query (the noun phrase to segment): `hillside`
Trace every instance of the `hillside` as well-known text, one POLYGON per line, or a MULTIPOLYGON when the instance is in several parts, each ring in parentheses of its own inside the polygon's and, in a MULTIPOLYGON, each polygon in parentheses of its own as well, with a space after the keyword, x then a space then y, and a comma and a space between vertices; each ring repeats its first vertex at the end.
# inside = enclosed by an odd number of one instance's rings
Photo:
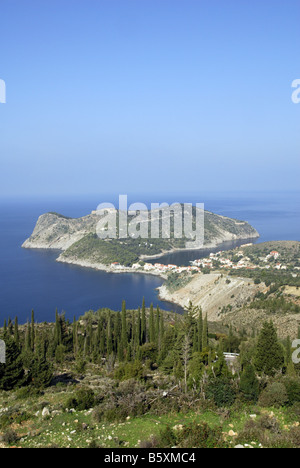
POLYGON ((253 280, 245 278, 230 278, 219 273, 206 274, 208 275, 199 274, 195 275, 188 283, 171 292, 168 286, 168 280, 159 290, 161 299, 179 304, 183 308, 187 307, 190 301, 196 306, 201 307, 204 313, 208 315, 208 319, 213 322, 222 320, 224 316, 224 309, 229 310, 235 309, 244 305, 249 298, 253 299, 257 293, 266 290, 265 285, 255 285, 253 280))
POLYGON ((272 241, 246 247, 244 250, 245 255, 246 255, 257 264, 262 264, 270 253, 270 252, 275 252, 279 255, 273 260, 278 260, 278 262, 286 264, 292 267, 300 267, 300 242, 296 241, 272 241))
POLYGON ((272 319, 280 337, 297 336, 300 323, 300 278, 299 274, 300 266, 300 242, 292 241, 276 241, 258 244, 242 246, 233 250, 210 255, 208 259, 201 259, 192 263, 201 266, 202 270, 200 274, 196 272, 171 273, 164 284, 160 289, 160 298, 187 307, 190 301, 196 306, 200 306, 210 320, 226 326, 233 325, 239 329, 245 329, 249 332, 263 321, 272 319))
POLYGON ((219 448, 300 448, 299 410, 300 396, 299 365, 293 363, 289 354, 290 342, 279 340, 272 324, 257 321, 255 330, 248 334, 242 329, 224 326, 215 331, 196 307, 190 306, 184 318, 152 307, 146 309, 144 300, 139 310, 128 310, 124 301, 121 312, 103 308, 95 312, 90 311, 71 324, 63 315, 56 314, 55 323, 37 324, 33 312, 31 322, 20 326, 10 321, 0 331, 0 336, 7 344, 7 365, 0 365, 0 448, 95 448, 112 450, 121 449, 131 457, 132 449, 141 448, 154 452, 158 449, 219 448), (249 366, 243 365, 249 358, 249 349, 255 358, 249 375, 249 366))

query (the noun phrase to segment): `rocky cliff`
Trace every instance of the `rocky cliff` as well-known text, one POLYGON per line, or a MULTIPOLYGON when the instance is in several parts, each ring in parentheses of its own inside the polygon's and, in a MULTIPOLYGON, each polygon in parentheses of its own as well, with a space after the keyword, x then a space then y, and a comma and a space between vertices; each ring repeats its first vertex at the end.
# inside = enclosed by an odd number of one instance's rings
POLYGON ((56 213, 48 213, 39 217, 38 221, 30 238, 25 241, 22 247, 24 248, 43 249, 49 249, 66 250, 71 246, 89 234, 96 232, 96 225, 99 218, 93 214, 78 219, 68 218, 56 213))

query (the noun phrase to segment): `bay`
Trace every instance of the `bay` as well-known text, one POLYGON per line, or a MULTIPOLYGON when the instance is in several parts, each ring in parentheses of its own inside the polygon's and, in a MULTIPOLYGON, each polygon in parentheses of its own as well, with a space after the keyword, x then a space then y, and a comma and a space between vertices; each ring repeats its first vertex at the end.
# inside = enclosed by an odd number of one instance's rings
MULTIPOLYGON (((0 322, 9 317, 18 316, 20 323, 25 323, 30 317, 33 308, 38 322, 54 320, 56 307, 59 312, 65 311, 68 318, 78 317, 86 311, 106 307, 119 311, 124 298, 128 308, 136 308, 140 305, 144 296, 147 306, 153 304, 167 310, 181 313, 182 309, 172 304, 160 301, 156 290, 163 282, 162 278, 140 274, 112 274, 55 262, 59 252, 50 251, 28 250, 20 248, 23 242, 31 234, 39 215, 49 211, 55 211, 71 217, 84 216, 97 207, 98 203, 110 201, 117 205, 117 197, 102 196, 94 197, 60 199, 54 197, 47 199, 0 200, 0 322)), ((227 216, 249 221, 262 235, 258 242, 270 240, 300 240, 300 219, 299 215, 300 193, 273 193, 264 194, 208 194, 204 196, 167 194, 155 195, 155 199, 148 195, 131 195, 129 202, 139 201, 148 204, 158 201, 171 203, 181 200, 192 203, 205 202, 206 209, 227 216)), ((193 251, 175 253, 159 259, 160 263, 188 264, 189 261, 209 253, 193 251)), ((232 248, 235 244, 228 243, 221 248, 232 248)))

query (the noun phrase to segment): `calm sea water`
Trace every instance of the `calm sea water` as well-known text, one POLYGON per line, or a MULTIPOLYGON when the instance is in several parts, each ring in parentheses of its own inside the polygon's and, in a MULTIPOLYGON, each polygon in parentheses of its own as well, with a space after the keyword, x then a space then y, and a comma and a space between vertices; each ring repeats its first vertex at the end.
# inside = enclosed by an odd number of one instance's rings
MULTIPOLYGON (((88 213, 103 201, 115 201, 110 197, 80 200, 0 200, 0 324, 4 318, 18 316, 20 322, 24 323, 30 317, 31 309, 35 310, 36 318, 39 322, 53 320, 56 306, 60 312, 64 310, 68 318, 78 317, 88 310, 95 310, 101 307, 109 307, 116 310, 120 310, 122 299, 126 300, 128 308, 135 308, 140 305, 144 296, 148 307, 151 302, 167 310, 181 311, 179 307, 158 300, 156 288, 162 284, 162 280, 158 277, 136 274, 110 274, 55 262, 58 252, 27 250, 20 248, 23 241, 30 236, 39 215, 49 211, 55 211, 71 217, 79 217, 88 213)), ((197 197, 186 196, 183 201, 190 202, 205 202, 206 209, 228 216, 249 221, 262 235, 259 241, 276 240, 300 240, 300 220, 299 211, 300 193, 280 194, 232 194, 197 197)), ((186 264, 189 260, 200 257, 201 252, 170 255, 159 261, 186 264)), ((145 203, 158 201, 175 202, 183 198, 170 195, 159 197, 132 197, 132 201, 141 201, 145 203)))

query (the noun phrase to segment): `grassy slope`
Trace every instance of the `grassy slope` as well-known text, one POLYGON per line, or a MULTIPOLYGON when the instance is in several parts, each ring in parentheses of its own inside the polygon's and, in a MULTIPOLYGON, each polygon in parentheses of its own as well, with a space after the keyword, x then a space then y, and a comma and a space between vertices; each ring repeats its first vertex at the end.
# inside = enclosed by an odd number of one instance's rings
MULTIPOLYGON (((25 448, 36 448, 56 445, 60 447, 81 448, 89 447, 91 442, 95 441, 103 447, 115 448, 120 446, 130 448, 139 447, 141 441, 149 440, 152 435, 159 435, 160 431, 168 426, 172 427, 183 424, 206 422, 212 427, 217 426, 224 422, 223 431, 229 443, 234 445, 235 439, 227 435, 232 430, 238 434, 244 427, 246 422, 250 420, 250 414, 262 412, 263 414, 273 412, 280 424, 283 431, 287 431, 291 426, 297 422, 297 418, 292 416, 287 410, 278 410, 273 408, 261 410, 255 407, 244 407, 239 411, 232 412, 229 418, 224 421, 217 413, 212 411, 194 412, 183 414, 179 413, 160 416, 147 415, 129 420, 123 423, 94 423, 90 411, 85 411, 73 413, 64 413, 44 419, 40 416, 31 418, 20 425, 14 424, 13 428, 22 439, 13 445, 25 448), (82 430, 82 424, 88 424, 88 430, 82 430)), ((65 403, 72 393, 72 389, 54 393, 49 389, 43 397, 29 399, 24 402, 20 401, 16 402, 27 411, 32 412, 42 408, 47 403, 48 407, 53 407, 57 408, 65 403)), ((10 407, 16 405, 15 394, 0 393, 0 407, 10 407)), ((246 438, 244 443, 250 444, 255 441, 257 446, 259 441, 246 438)))

